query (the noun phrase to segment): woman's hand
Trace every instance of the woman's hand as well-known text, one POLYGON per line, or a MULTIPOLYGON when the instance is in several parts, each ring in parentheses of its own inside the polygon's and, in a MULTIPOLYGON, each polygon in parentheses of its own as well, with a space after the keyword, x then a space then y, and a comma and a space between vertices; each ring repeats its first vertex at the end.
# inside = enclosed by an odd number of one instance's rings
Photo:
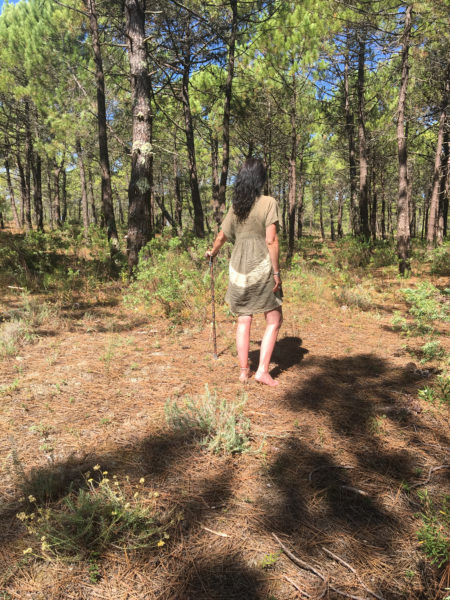
POLYGON ((279 272, 278 274, 274 274, 275 285, 273 289, 274 294, 275 293, 278 292, 281 288, 281 278, 279 272))
POLYGON ((213 254, 212 250, 207 250, 205 253, 205 258, 210 259, 210 258, 214 258, 215 255, 213 254))

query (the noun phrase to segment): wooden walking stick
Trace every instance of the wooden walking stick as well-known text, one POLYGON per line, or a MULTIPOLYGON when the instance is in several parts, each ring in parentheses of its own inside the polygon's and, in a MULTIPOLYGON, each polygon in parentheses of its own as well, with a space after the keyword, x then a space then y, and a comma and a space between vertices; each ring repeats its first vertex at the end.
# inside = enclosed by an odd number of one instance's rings
POLYGON ((211 287, 211 292, 212 314, 212 321, 213 343, 213 350, 214 348, 213 356, 214 360, 218 358, 217 353, 216 327, 215 312, 215 296, 214 273, 214 263, 213 256, 210 255, 209 258, 210 273, 211 287))

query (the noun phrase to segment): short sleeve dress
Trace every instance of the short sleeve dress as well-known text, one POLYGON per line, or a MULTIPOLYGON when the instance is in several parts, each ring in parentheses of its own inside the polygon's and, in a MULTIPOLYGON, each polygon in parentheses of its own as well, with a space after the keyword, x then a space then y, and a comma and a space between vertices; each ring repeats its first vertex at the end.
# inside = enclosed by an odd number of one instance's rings
POLYGON ((255 201, 247 218, 239 224, 231 206, 223 221, 221 229, 228 239, 234 243, 229 268, 229 283, 226 298, 232 312, 238 315, 249 315, 273 310, 282 305, 282 295, 281 290, 274 295, 273 291, 274 283, 272 265, 265 239, 266 229, 271 224, 279 222, 279 212, 276 200, 269 196, 260 196, 255 201))

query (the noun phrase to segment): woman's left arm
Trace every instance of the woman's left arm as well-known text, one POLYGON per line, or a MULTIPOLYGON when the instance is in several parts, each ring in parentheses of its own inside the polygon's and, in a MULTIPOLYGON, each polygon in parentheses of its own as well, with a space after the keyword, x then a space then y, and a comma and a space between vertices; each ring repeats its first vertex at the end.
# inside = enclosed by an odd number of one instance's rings
POLYGON ((279 246, 276 223, 273 223, 266 227, 266 244, 268 248, 269 254, 271 260, 275 283, 273 290, 275 294, 281 287, 281 279, 279 265, 279 246))

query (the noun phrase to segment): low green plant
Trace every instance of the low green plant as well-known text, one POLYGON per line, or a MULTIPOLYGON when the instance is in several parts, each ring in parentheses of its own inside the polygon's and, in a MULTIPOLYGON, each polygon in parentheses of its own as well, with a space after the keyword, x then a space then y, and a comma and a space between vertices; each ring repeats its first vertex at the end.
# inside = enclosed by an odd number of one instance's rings
POLYGON ((211 393, 207 385, 205 388, 205 393, 195 398, 186 397, 182 407, 174 400, 167 400, 165 407, 166 417, 168 424, 180 430, 197 432, 202 446, 215 453, 242 453, 249 449, 250 443, 249 439, 250 421, 243 416, 243 408, 246 402, 246 394, 242 396, 241 400, 235 403, 224 400, 218 400, 216 392, 211 393))
POLYGON ((438 341, 434 340, 430 340, 423 345, 420 350, 421 350, 422 356, 421 363, 425 363, 431 361, 435 359, 442 359, 445 355, 445 351, 438 341))
POLYGON ((448 320, 449 316, 448 308, 444 302, 439 289, 427 281, 422 281, 415 289, 407 288, 402 291, 406 301, 409 305, 408 312, 412 317, 414 321, 414 333, 429 333, 434 331, 434 323, 439 320, 448 320))
POLYGON ((446 242, 432 250, 432 251, 428 253, 427 258, 430 262, 431 273, 446 276, 450 276, 450 242, 446 242))
POLYGON ((282 553, 281 551, 278 551, 274 553, 269 553, 265 555, 259 563, 259 567, 263 569, 268 569, 274 566, 280 557, 282 553))
POLYGON ((369 243, 358 238, 349 236, 341 239, 336 242, 336 247, 330 256, 331 264, 340 269, 345 268, 364 268, 369 264, 372 254, 370 241, 369 243))
POLYGON ((423 524, 417 533, 419 543, 432 564, 436 564, 439 569, 448 563, 450 559, 450 495, 445 495, 442 499, 440 506, 436 507, 429 496, 427 489, 417 492, 424 511, 420 514, 423 524))
POLYGON ((434 381, 432 386, 427 386, 418 391, 418 397, 432 404, 444 405, 450 405, 450 376, 445 373, 437 376, 434 381))
POLYGON ((110 547, 120 547, 129 551, 162 546, 169 537, 167 531, 172 522, 162 523, 144 498, 141 499, 141 490, 137 491, 129 499, 115 477, 113 485, 104 470, 98 482, 88 472, 85 476, 85 485, 76 490, 71 487, 57 508, 39 507, 34 497, 29 497, 34 509, 31 513, 22 512, 16 516, 25 523, 28 531, 40 544, 40 551, 31 549, 33 554, 46 558, 56 557, 73 561, 85 560, 94 561, 110 547))
POLYGON ((341 288, 333 294, 336 303, 341 306, 343 305, 348 306, 354 306, 364 311, 370 310, 372 308, 373 302, 368 292, 359 286, 352 288, 345 287, 341 288))

